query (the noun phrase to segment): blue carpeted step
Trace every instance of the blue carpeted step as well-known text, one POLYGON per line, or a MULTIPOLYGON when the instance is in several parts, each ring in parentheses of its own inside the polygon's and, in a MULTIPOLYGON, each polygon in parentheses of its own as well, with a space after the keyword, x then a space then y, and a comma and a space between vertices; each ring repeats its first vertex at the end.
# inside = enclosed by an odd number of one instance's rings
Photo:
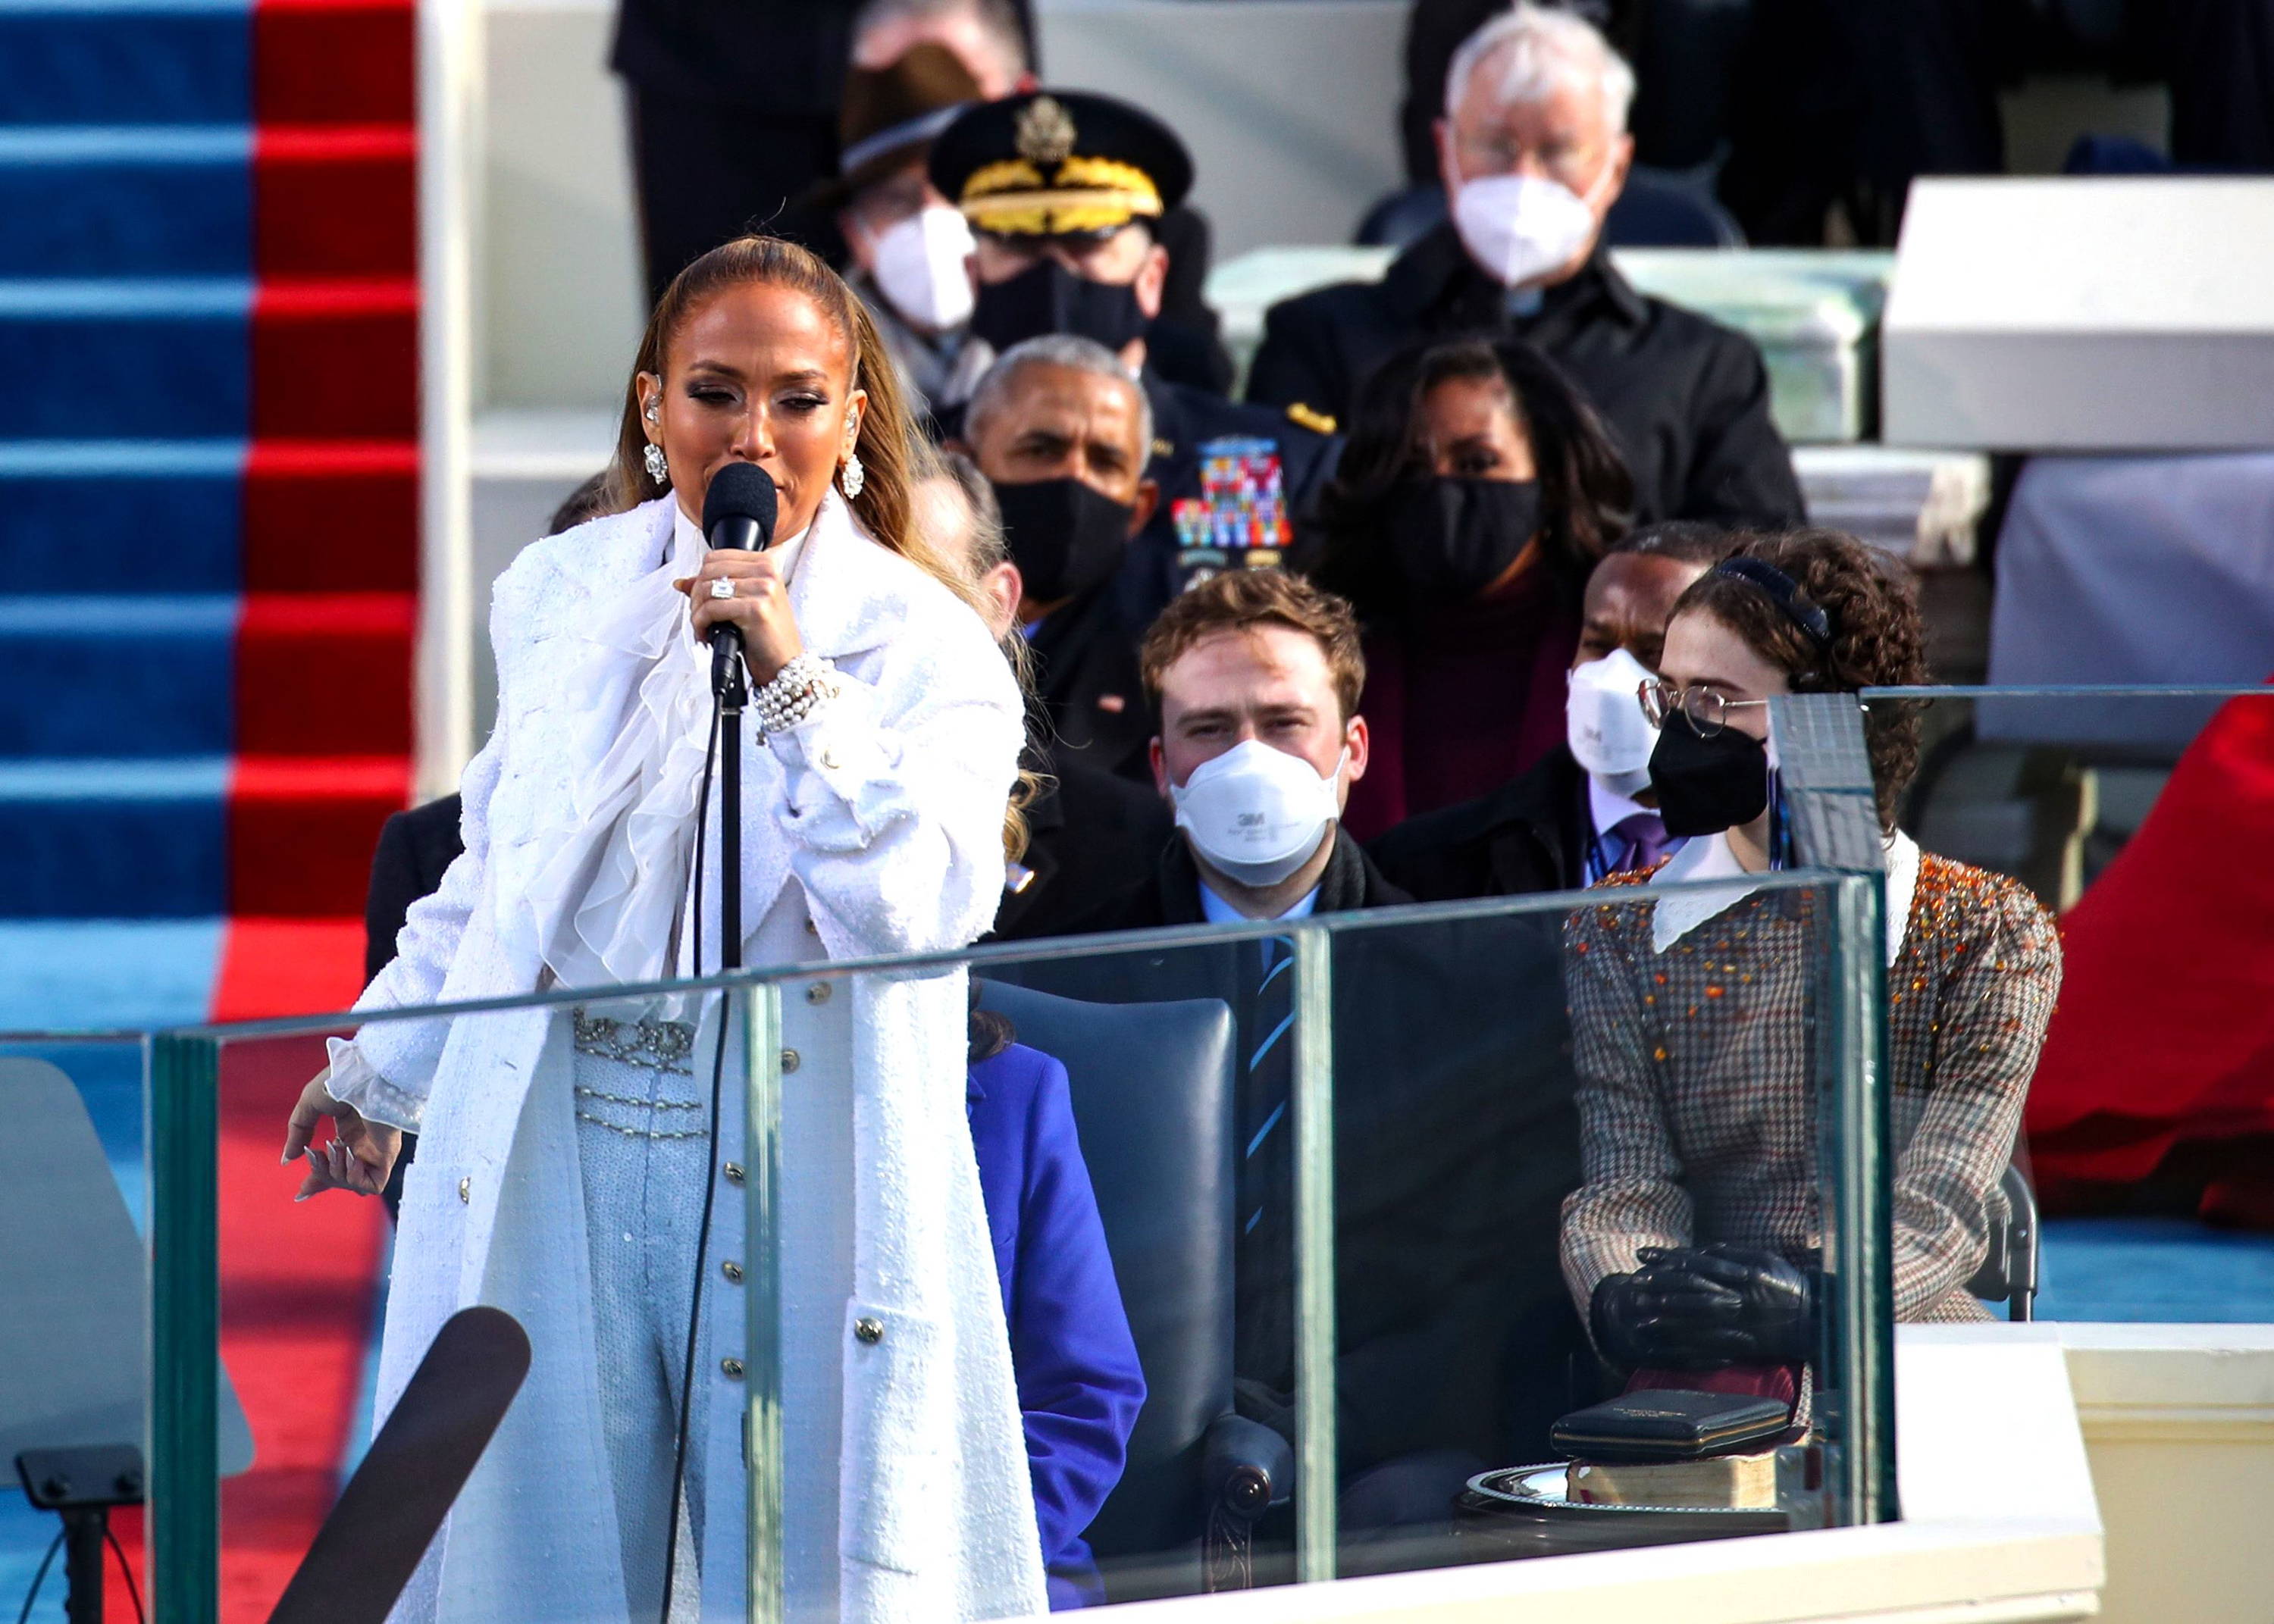
POLYGON ((161 588, 173 593, 229 593, 241 587, 246 447, 241 441, 21 441, 0 444, 0 595, 38 593, 86 594, 123 583, 130 591, 161 588))
POLYGON ((194 918, 224 914, 227 908, 226 826, 230 763, 218 756, 161 760, 0 761, 0 918, 194 918))
POLYGON ((223 921, 215 918, 153 921, 69 919, 0 922, 0 1031, 117 1030, 141 1026, 194 1024, 208 1019, 221 952, 223 921))
POLYGON ((156 597, 139 595, 123 576, 115 593, 89 597, 29 596, 0 599, 0 669, 8 674, 0 689, 0 758, 171 757, 227 754, 234 748, 233 657, 239 600, 230 596, 156 597))
POLYGON ((10 0, 0 7, 0 124, 248 124, 252 119, 251 10, 245 0, 10 0))
POLYGON ((0 129, 0 218, 10 222, 0 237, 0 277, 245 275, 251 269, 252 244, 252 138, 247 129, 141 127, 0 129))
POLYGON ((0 440, 229 438, 244 436, 250 422, 252 282, 247 279, 218 277, 169 281, 0 280, 0 376, 11 383, 0 395, 0 440))

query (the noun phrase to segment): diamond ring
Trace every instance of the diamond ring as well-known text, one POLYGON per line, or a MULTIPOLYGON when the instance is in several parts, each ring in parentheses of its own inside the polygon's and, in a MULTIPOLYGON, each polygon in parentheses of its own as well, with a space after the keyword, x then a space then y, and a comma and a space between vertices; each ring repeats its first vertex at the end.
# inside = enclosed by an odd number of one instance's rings
POLYGON ((735 586, 732 578, 721 578, 712 581, 709 590, 710 595, 713 599, 728 599, 735 597, 735 586))

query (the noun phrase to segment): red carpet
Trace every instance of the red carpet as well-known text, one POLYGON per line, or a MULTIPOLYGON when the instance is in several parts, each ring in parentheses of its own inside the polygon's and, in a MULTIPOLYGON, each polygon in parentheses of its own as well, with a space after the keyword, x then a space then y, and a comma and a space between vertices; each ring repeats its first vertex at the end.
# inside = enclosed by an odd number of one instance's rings
POLYGON ((230 1624, 258 1624, 267 1617, 333 1501, 350 1425, 356 1415, 372 1322, 375 1272, 387 1220, 379 1202, 335 1193, 297 1205, 291 1199, 302 1175, 278 1163, 284 1121, 301 1088, 324 1063, 321 1039, 261 1040, 232 1046, 222 1054, 219 1187, 222 1355, 251 1421, 256 1451, 253 1470, 224 1484, 222 1492, 222 1617, 230 1624))

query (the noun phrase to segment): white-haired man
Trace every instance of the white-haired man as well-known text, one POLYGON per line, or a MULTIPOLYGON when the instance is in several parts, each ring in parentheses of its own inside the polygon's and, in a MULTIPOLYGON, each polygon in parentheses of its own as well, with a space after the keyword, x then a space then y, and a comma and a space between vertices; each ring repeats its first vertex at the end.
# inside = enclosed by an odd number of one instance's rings
POLYGON ((1483 330, 1513 333, 1536 344, 1575 378, 1608 423, 1635 477, 1638 522, 1684 518, 1761 528, 1788 528, 1805 517, 1789 455, 1769 415, 1766 371, 1750 341, 1696 314, 1636 292, 1601 250, 1602 225, 1626 178, 1633 147, 1625 126, 1635 85, 1630 69, 1591 24, 1574 13, 1526 2, 1487 21, 1454 55, 1436 145, 1451 218, 1398 256, 1379 283, 1348 283, 1316 290, 1274 306, 1250 375, 1249 398, 1340 420, 1350 417, 1367 376, 1401 346, 1483 330))

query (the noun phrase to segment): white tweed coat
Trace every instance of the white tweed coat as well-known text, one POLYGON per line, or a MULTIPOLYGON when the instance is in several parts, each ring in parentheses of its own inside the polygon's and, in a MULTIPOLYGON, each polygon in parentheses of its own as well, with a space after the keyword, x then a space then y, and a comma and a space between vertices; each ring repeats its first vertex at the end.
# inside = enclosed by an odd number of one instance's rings
MULTIPOLYGON (((396 1613, 403 1620, 533 1624, 622 1618, 621 1584, 593 1372, 591 1291, 561 1017, 541 1011, 365 1025, 331 1087, 367 1116, 421 1132, 420 1154, 407 1179, 385 1328, 379 1398, 383 1418, 443 1320, 463 1305, 493 1302, 523 1319, 535 1349, 531 1379, 396 1613)), ((882 1319, 887 1334, 870 1343, 845 1333, 839 1591, 847 1620, 983 1619, 1043 1612, 1044 1588, 1007 1338, 965 1116, 965 984, 961 974, 862 976, 853 985, 855 1291, 845 1315, 882 1319)), ((957 948, 988 928, 1005 882, 1000 829, 1022 735, 1016 686, 978 617, 938 583, 859 532, 833 497, 810 530, 789 595, 806 646, 836 663, 845 690, 799 727, 745 748, 745 919, 757 921, 792 890, 831 959, 957 948)), ((572 718, 607 712, 623 695, 567 692, 588 607, 656 565, 670 545, 674 506, 668 497, 533 544, 498 581, 491 619, 501 691, 496 730, 463 776, 465 853, 409 917, 397 957, 358 1007, 392 1008, 528 993, 540 974, 525 891, 582 771, 572 718)), ((739 1518, 742 1475, 732 1406, 707 1455, 712 1515, 739 1518)), ((743 1616, 708 1569, 704 1616, 743 1616)))

